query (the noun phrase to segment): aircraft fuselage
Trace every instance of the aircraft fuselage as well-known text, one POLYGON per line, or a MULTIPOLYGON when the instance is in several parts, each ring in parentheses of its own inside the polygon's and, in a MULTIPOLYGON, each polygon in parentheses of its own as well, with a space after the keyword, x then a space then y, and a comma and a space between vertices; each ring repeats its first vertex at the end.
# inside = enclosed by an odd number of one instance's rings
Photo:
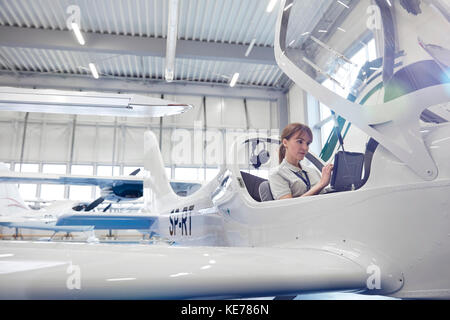
MULTIPOLYGON (((372 172, 367 183, 360 190, 326 194, 310 197, 288 199, 280 201, 257 202, 250 197, 243 183, 239 183, 240 173, 235 171, 229 178, 231 182, 221 187, 220 181, 210 203, 205 200, 204 205, 198 207, 194 202, 165 211, 159 218, 159 231, 165 237, 180 244, 218 245, 231 246, 301 248, 320 249, 339 254, 370 270, 370 266, 378 269, 381 277, 381 287, 367 293, 390 295, 408 298, 450 298, 450 272, 448 268, 450 253, 450 200, 447 196, 450 192, 450 124, 443 124, 438 126, 427 128, 424 140, 439 170, 439 177, 433 181, 424 181, 397 159, 387 150, 380 146, 375 153, 372 166, 372 172)), ((226 179, 224 174, 218 179, 226 179)))

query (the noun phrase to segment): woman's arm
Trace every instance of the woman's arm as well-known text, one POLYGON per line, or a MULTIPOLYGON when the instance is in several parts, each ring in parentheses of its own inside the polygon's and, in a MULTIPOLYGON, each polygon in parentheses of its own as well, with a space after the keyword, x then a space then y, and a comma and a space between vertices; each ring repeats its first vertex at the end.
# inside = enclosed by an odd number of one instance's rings
POLYGON ((310 196, 319 194, 322 190, 324 188, 330 183, 331 175, 333 167, 333 164, 328 164, 322 168, 322 175, 320 181, 309 190, 303 194, 302 193, 301 197, 306 196, 310 196))
POLYGON ((329 184, 323 185, 322 186, 320 182, 315 185, 308 191, 302 194, 300 197, 316 195, 320 193, 321 192, 323 188, 324 188, 329 184))

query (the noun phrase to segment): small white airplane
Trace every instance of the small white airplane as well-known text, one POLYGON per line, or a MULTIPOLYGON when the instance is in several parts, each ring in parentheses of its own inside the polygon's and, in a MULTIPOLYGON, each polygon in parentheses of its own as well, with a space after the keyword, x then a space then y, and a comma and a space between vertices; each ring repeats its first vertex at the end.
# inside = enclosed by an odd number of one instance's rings
MULTIPOLYGON (((111 215, 105 214, 98 215, 90 211, 106 200, 112 201, 103 211, 104 212, 111 206, 112 202, 122 202, 134 200, 143 196, 143 178, 134 176, 139 169, 134 171, 129 177, 99 177, 24 173, 10 172, 5 164, 0 163, 0 226, 16 229, 16 237, 20 229, 50 230, 54 232, 50 240, 59 232, 83 232, 88 233, 88 241, 96 241, 93 230, 142 230, 146 234, 155 219, 141 214, 115 214, 111 215), (31 210, 25 203, 19 193, 17 186, 11 183, 39 183, 85 185, 97 185, 101 187, 102 196, 89 203, 70 200, 56 201, 42 210, 31 210), (64 219, 60 222, 59 218, 63 216, 71 216, 73 220, 64 219)), ((170 186, 175 193, 185 196, 194 192, 201 187, 201 182, 170 181, 170 186)))
MULTIPOLYGON (((75 232, 82 232, 88 235, 88 241, 92 241, 95 237, 93 230, 94 226, 56 226, 56 220, 61 215, 76 212, 76 208, 81 205, 79 201, 57 201, 43 209, 39 210, 33 210, 28 207, 19 194, 18 188, 14 185, 0 183, 0 225, 9 228, 15 228, 17 237, 19 229, 30 229, 47 230, 55 232, 50 239, 54 237, 59 232, 64 232, 68 233, 75 232)), ((5 165, 0 163, 0 172, 9 171, 5 165)))
MULTIPOLYGON (((114 203, 129 201, 133 201, 142 197, 143 193, 143 177, 136 176, 141 169, 137 169, 125 177, 119 176, 106 177, 82 175, 58 174, 32 173, 13 172, 5 169, 0 171, 0 183, 29 184, 62 184, 67 185, 90 186, 96 185, 100 188, 101 196, 87 205, 82 211, 91 211, 105 200, 114 203)), ((182 195, 189 195, 200 189, 202 182, 198 181, 193 181, 171 180, 170 184, 175 193, 182 195)), ((111 203, 103 210, 105 211, 109 210, 111 203)))
MULTIPOLYGON (((242 141, 233 148, 232 163, 223 168, 215 178, 190 197, 178 197, 171 188, 165 173, 155 137, 150 131, 145 134, 146 177, 144 181, 147 215, 156 219, 151 228, 162 237, 187 246, 166 246, 42 243, 1 243, 0 252, 0 298, 39 299, 100 298, 104 299, 171 298, 220 298, 289 295, 308 292, 347 291, 404 298, 450 298, 450 245, 449 241, 450 221, 450 126, 448 122, 437 124, 419 122, 420 114, 429 107, 450 103, 450 86, 447 71, 439 67, 448 61, 440 57, 438 64, 419 43, 440 47, 440 56, 448 57, 450 38, 450 8, 442 1, 391 2, 362 0, 349 3, 326 0, 318 2, 281 0, 275 40, 275 56, 280 67, 293 81, 371 137, 365 153, 353 161, 350 153, 344 153, 333 173, 334 192, 315 196, 263 202, 268 194, 260 179, 241 172, 238 159, 242 154, 242 141), (337 68, 347 62, 343 50, 371 32, 384 46, 382 73, 367 73, 354 88, 357 99, 353 102, 345 99, 320 84, 326 79, 340 80, 334 77, 337 68), (404 56, 398 57, 399 50, 404 50, 404 56), (309 38, 311 33, 319 42, 309 38)), ((318 171, 323 163, 310 152, 308 158, 318 171)), ((248 141, 278 142, 274 138, 246 137, 248 141)), ((70 216, 61 216, 59 223, 71 220, 70 216)), ((268 154, 262 151, 257 156, 268 154)))

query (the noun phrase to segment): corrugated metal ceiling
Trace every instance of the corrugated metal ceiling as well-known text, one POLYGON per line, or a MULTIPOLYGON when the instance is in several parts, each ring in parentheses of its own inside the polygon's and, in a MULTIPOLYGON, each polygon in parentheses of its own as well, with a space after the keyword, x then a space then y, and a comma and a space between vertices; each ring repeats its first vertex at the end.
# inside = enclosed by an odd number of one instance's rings
MULTIPOLYGON (((27 0, 1 0, 0 5, 0 25, 17 26, 31 28, 58 30, 67 30, 66 21, 68 15, 66 11, 69 6, 76 5, 80 7, 81 13, 81 31, 88 32, 119 34, 146 37, 166 38, 167 30, 168 0, 27 0)), ((178 39, 231 43, 248 44, 255 38, 255 45, 272 46, 276 17, 276 9, 270 13, 265 12, 268 1, 262 0, 180 0, 178 39)))
MULTIPOLYGON (((142 38, 166 38, 167 30, 168 0, 0 0, 0 25, 4 27, 15 27, 45 30, 67 30, 66 21, 69 16, 66 9, 72 5, 79 6, 81 14, 81 32, 88 33, 118 35, 125 35, 142 38)), ((268 0, 180 0, 179 11, 178 39, 208 43, 236 44, 249 45, 255 38, 255 47, 272 48, 278 4, 272 13, 265 12, 268 0)), ((164 81, 165 56, 138 56, 130 54, 109 54, 102 52, 87 52, 83 51, 0 46, 0 72, 13 71, 17 73, 24 72, 90 76, 87 63, 95 61, 102 77, 127 78, 138 78, 164 81)), ((245 56, 234 61, 203 59, 200 55, 197 59, 178 57, 175 61, 175 80, 214 83, 227 83, 235 71, 240 73, 238 85, 261 86, 273 88, 287 88, 291 82, 274 63, 267 64, 247 63, 245 56)))

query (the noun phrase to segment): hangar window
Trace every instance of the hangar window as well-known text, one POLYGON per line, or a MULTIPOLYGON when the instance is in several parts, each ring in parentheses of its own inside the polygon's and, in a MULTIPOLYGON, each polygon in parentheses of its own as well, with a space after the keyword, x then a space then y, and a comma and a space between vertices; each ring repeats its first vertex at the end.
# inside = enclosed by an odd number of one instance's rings
MULTIPOLYGON (((36 199, 38 195, 37 194, 37 185, 35 184, 23 184, 19 185, 19 191, 23 199, 28 200, 36 199)), ((35 173, 39 172, 39 164, 31 164, 21 163, 23 164, 18 164, 16 165, 16 169, 21 172, 24 172, 35 173)))
POLYGON ((247 170, 243 169, 242 171, 249 173, 252 175, 265 179, 268 179, 269 174, 269 170, 266 168, 260 168, 256 170, 254 169, 247 170))
MULTIPOLYGON (((41 185, 40 199, 58 200, 62 200, 66 197, 64 197, 65 185, 46 185, 41 185)), ((66 174, 66 165, 62 164, 44 164, 42 168, 42 173, 55 174, 66 174)))
POLYGON ((71 168, 71 174, 74 175, 93 175, 93 166, 89 165, 72 165, 71 168))
POLYGON ((130 175, 132 173, 138 169, 140 169, 140 171, 134 176, 139 176, 139 177, 143 176, 143 168, 138 166, 124 166, 123 169, 123 175, 126 176, 130 175))
POLYGON ((203 173, 199 172, 204 170, 201 168, 190 168, 186 167, 184 168, 175 168, 175 179, 180 180, 203 180, 203 178, 201 178, 201 174, 203 173))
POLYGON ((218 174, 219 170, 219 168, 206 168, 205 171, 205 176, 204 180, 206 181, 210 181, 211 180, 218 174))
POLYGON ((120 167, 118 166, 108 166, 100 165, 98 166, 97 167, 97 175, 100 176, 119 176, 120 174, 120 167))
POLYGON ((64 198, 64 186, 58 185, 41 185, 41 187, 40 198, 44 200, 63 200, 64 198))
POLYGON ((29 164, 24 163, 17 165, 17 166, 20 172, 26 172, 35 173, 39 172, 39 164, 29 164))
MULTIPOLYGON (((179 180, 190 180, 205 181, 209 181, 215 177, 219 171, 219 168, 210 168, 196 167, 198 168, 190 167, 178 167, 173 171, 175 172, 174 179, 179 180)), ((170 177, 169 172, 167 177, 171 178, 170 177)))
MULTIPOLYGON (((74 200, 83 200, 87 201, 93 197, 93 190, 97 187, 87 186, 69 186, 69 199, 74 200)), ((71 175, 86 175, 93 176, 93 165, 71 165, 71 175)), ((95 195, 95 189, 94 192, 95 195)))
POLYGON ((44 164, 42 168, 42 172, 44 173, 53 174, 66 174, 66 165, 64 164, 44 164))
POLYGON ((69 195, 69 199, 74 200, 81 200, 88 201, 93 198, 92 195, 92 187, 88 186, 70 186, 69 195))

